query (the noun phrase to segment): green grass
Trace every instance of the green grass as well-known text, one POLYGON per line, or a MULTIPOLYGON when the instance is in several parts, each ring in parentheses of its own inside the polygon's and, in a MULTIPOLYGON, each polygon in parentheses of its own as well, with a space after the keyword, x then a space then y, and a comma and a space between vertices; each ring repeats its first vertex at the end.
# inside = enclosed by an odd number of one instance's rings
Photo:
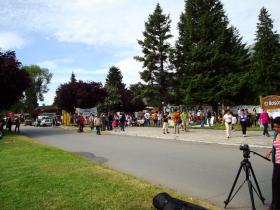
MULTIPOLYGON (((189 128, 194 129, 205 129, 220 130, 225 130, 225 126, 218 123, 215 124, 210 127, 206 126, 204 128, 198 127, 194 127, 190 126, 189 128)), ((261 128, 258 126, 254 127, 247 127, 247 131, 261 131, 264 129, 262 128, 261 128)), ((234 127, 235 130, 239 131, 243 130, 241 128, 241 125, 239 124, 235 124, 234 127)))
POLYGON ((165 189, 129 175, 118 172, 103 165, 92 162, 76 155, 65 151, 43 145, 27 137, 14 134, 7 134, 0 142, 0 209, 6 210, 59 209, 71 209, 75 210, 86 209, 95 209, 99 210, 106 209, 134 210, 147 209, 154 209, 152 205, 152 199, 157 193, 165 191, 176 197, 202 205, 210 209, 218 209, 211 205, 180 195, 169 189, 165 189))

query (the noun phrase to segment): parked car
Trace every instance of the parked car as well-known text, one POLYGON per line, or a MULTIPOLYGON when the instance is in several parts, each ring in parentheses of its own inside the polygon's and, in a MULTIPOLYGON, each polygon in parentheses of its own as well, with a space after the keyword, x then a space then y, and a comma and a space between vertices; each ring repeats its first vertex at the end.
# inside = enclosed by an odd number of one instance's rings
POLYGON ((40 124, 40 126, 46 127, 47 126, 52 126, 52 119, 43 119, 40 124))
POLYGON ((27 125, 32 126, 32 120, 30 119, 26 119, 24 122, 25 127, 27 125))

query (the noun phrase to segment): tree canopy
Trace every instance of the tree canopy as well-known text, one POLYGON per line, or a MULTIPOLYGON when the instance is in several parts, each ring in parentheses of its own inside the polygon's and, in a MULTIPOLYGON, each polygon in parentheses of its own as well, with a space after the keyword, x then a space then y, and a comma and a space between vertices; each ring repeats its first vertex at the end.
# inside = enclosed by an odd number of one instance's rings
POLYGON ((28 73, 26 70, 19 68, 21 67, 21 63, 17 60, 16 55, 14 51, 10 51, 4 52, 0 51, 0 82, 1 86, 0 103, 0 110, 8 108, 12 105, 13 105, 23 97, 23 94, 26 89, 31 86, 30 85, 31 81, 28 73))
POLYGON ((170 60, 171 46, 168 41, 172 36, 170 32, 170 27, 171 21, 169 15, 164 15, 162 9, 158 3, 153 13, 149 17, 147 22, 145 22, 145 31, 143 32, 144 40, 138 40, 138 44, 142 47, 143 56, 135 56, 135 59, 143 63, 143 70, 140 74, 141 78, 144 82, 148 83, 144 90, 145 97, 147 98, 150 104, 156 105, 160 105, 162 101, 168 102, 170 99, 170 92, 169 90, 172 70, 170 64, 170 60))
POLYGON ((49 91, 48 86, 51 80, 52 76, 48 69, 39 67, 38 65, 31 65, 29 66, 23 66, 22 68, 26 70, 29 74, 31 82, 30 86, 25 92, 25 104, 28 108, 29 111, 33 111, 38 105, 38 101, 43 101, 44 99, 44 94, 48 92, 49 91))
POLYGON ((69 112, 73 113, 76 107, 77 108, 91 108, 96 106, 100 103, 102 103, 107 95, 106 92, 101 83, 91 82, 87 82, 79 81, 77 82, 71 82, 60 85, 56 91, 55 104, 60 108, 69 112))
POLYGON ((247 72, 249 65, 249 56, 248 51, 242 43, 238 31, 233 27, 228 27, 229 23, 224 11, 222 3, 218 0, 211 0, 207 1, 201 0, 187 0, 185 6, 185 10, 182 14, 178 25, 179 31, 179 37, 176 43, 176 55, 174 59, 174 64, 177 70, 176 79, 181 86, 180 94, 183 103, 192 104, 199 104, 203 103, 215 106, 220 102, 225 102, 230 103, 238 95, 241 88, 246 84, 247 72))
POLYGON ((259 21, 257 24, 257 29, 256 36, 255 40, 256 42, 253 48, 252 67, 253 88, 256 94, 256 97, 260 96, 273 95, 279 94, 280 86, 280 41, 279 34, 275 31, 273 31, 273 22, 268 12, 265 8, 261 8, 259 16, 259 21))

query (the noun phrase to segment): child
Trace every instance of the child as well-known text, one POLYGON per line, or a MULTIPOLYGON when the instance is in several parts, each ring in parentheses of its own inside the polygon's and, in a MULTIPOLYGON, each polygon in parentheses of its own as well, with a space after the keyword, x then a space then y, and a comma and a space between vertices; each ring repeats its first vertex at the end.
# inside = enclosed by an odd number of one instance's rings
POLYGON ((272 182, 272 201, 269 210, 279 210, 280 208, 280 117, 276 117, 273 121, 274 125, 274 130, 275 132, 272 149, 271 149, 266 153, 266 157, 268 157, 272 154, 273 169, 272 182))

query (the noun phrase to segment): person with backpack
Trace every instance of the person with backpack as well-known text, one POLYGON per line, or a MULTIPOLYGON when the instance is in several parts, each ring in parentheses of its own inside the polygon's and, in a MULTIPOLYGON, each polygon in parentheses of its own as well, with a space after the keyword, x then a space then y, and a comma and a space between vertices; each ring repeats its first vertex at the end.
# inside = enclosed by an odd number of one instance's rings
POLYGON ((101 119, 98 114, 94 120, 94 124, 96 128, 96 133, 97 135, 101 135, 100 129, 101 131, 102 121, 101 119))

